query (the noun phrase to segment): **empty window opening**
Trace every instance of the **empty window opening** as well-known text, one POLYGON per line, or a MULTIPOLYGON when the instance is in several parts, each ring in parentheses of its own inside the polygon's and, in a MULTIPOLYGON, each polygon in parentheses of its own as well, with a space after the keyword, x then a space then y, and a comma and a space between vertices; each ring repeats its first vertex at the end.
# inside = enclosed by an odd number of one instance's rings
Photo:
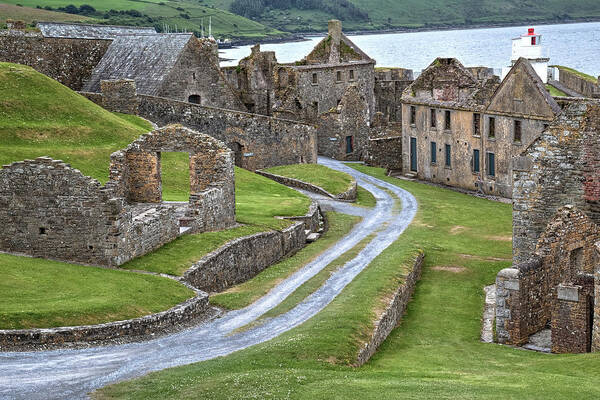
POLYGON ((336 80, 337 82, 341 82, 342 80, 342 73, 341 71, 337 71, 336 74, 336 80))
POLYGON ((570 252, 570 263, 571 269, 572 271, 576 271, 579 273, 583 273, 585 272, 584 263, 584 255, 583 248, 581 247, 576 249, 575 249, 570 252))
POLYGON ((473 116, 473 134, 476 136, 480 136, 480 132, 481 116, 479 113, 474 113, 473 116))
POLYGON ((416 123, 416 107, 412 106, 410 108, 410 123, 411 125, 415 125, 416 123))
POLYGON ((496 123, 495 117, 489 117, 488 124, 488 137, 491 138, 495 138, 495 121, 496 123))
POLYGON ((47 228, 43 227, 40 227, 39 230, 39 234, 42 235, 46 235, 47 233, 47 228))
POLYGON ((488 176, 493 177, 495 177, 495 154, 493 153, 488 152, 486 157, 487 171, 488 176))
POLYGON ((515 120, 514 123, 514 142, 516 143, 520 143, 522 139, 522 124, 520 120, 515 120))
POLYGON ((193 80, 196 80, 196 74, 194 71, 192 74, 193 80))
POLYGON ((188 102, 191 103, 196 104, 200 104, 201 100, 201 99, 200 95, 194 94, 195 95, 190 95, 188 98, 188 102))
POLYGON ((94 250, 94 246, 92 245, 88 245, 88 249, 90 250, 94 250))
POLYGON ((447 110, 445 112, 445 128, 446 130, 450 130, 451 128, 451 112, 447 110))
POLYGON ((312 76, 312 83, 316 85, 317 83, 318 85, 318 75, 317 73, 313 73, 312 76))
POLYGON ((451 167, 451 145, 447 144, 445 146, 445 166, 447 167, 451 167))
POLYGON ((352 153, 353 151, 353 136, 346 136, 346 154, 352 153))
POLYGON ((437 120, 436 111, 435 109, 431 109, 430 112, 430 124, 431 128, 435 128, 437 125, 437 120))
POLYGON ((349 78, 350 80, 354 80, 355 78, 355 72, 354 70, 350 70, 349 73, 349 78))
POLYGON ((474 149, 473 154, 473 172, 475 173, 479 173, 480 171, 480 152, 478 149, 474 149))
MULTIPOLYGON (((241 144, 237 142, 232 142, 234 143, 230 143, 228 147, 234 152, 234 160, 235 166, 239 167, 243 167, 243 156, 244 148, 241 144)), ((303 162, 302 160, 301 163, 303 162)))
POLYGON ((436 164, 437 162, 437 146, 436 142, 431 142, 430 146, 431 160, 431 164, 436 164))
POLYGON ((185 202, 189 201, 190 193, 190 157, 189 153, 177 152, 159 152, 161 182, 162 188, 162 197, 163 201, 174 201, 185 202))

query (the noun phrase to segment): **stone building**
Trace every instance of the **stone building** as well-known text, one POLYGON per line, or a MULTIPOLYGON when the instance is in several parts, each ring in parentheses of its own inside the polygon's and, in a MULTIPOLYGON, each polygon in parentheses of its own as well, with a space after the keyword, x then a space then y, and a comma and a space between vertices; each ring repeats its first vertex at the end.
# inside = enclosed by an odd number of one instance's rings
POLYGON ((246 110, 237 94, 227 82, 218 64, 218 49, 215 41, 208 39, 198 39, 192 34, 155 34, 147 35, 119 36, 113 40, 99 63, 94 69, 91 77, 84 86, 83 90, 87 92, 100 92, 100 84, 102 80, 133 79, 139 94, 163 97, 205 105, 237 110, 246 110))
POLYGON ((454 59, 437 59, 402 94, 403 172, 429 181, 505 197, 512 197, 512 168, 511 160, 533 141, 562 109, 550 95, 533 69, 525 59, 518 60, 502 83, 488 68, 481 67, 467 68, 454 59))
POLYGON ((409 69, 399 68, 376 68, 375 73, 375 102, 376 112, 380 112, 389 123, 401 123, 402 119, 402 105, 401 100, 403 91, 414 81, 413 75, 413 71, 409 69))
POLYGON ((496 330, 499 342, 519 345, 527 342, 530 336, 547 327, 551 329, 552 352, 582 352, 600 350, 600 291, 596 286, 600 281, 599 259, 600 221, 600 139, 597 132, 600 127, 600 101, 582 100, 570 103, 548 128, 514 160, 513 229, 513 267, 501 271, 497 278, 497 313, 496 330))
POLYGON ((14 163, 0 168, 0 224, 4 227, 0 232, 0 249, 7 252, 22 253, 33 256, 107 266, 118 266, 129 260, 152 251, 186 232, 199 232, 227 228, 235 223, 235 203, 233 154, 225 145, 213 138, 173 124, 142 136, 126 148, 111 155, 110 180, 104 185, 62 162, 46 157, 14 163), (190 197, 187 203, 162 203, 160 153, 165 151, 190 153, 190 197))

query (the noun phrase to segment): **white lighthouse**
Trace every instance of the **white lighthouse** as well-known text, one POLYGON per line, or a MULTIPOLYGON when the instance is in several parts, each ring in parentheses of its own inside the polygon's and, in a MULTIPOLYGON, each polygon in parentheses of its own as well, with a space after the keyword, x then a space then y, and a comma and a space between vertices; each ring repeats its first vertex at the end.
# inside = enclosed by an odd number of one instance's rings
POLYGON ((512 67, 520 57, 526 58, 530 63, 543 82, 543 83, 547 83, 548 77, 548 64, 550 59, 544 54, 542 46, 542 35, 535 33, 534 28, 529 28, 528 33, 512 40, 512 45, 511 66, 502 69, 502 80, 506 76, 512 67))

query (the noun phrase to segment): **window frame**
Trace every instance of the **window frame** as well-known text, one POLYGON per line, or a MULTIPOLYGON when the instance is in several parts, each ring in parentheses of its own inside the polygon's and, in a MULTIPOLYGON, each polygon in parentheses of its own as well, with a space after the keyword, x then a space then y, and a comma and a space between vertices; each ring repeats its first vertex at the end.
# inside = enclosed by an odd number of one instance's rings
POLYGON ((336 83, 342 83, 343 81, 343 71, 339 70, 337 70, 336 73, 336 83))
POLYGON ((480 137, 481 135, 481 114, 479 113, 473 113, 473 136, 480 137))
POLYGON ((437 143, 433 141, 431 141, 430 144, 430 161, 432 165, 437 165, 437 143))
POLYGON ((416 106, 412 106, 412 104, 409 109, 409 121, 411 126, 416 126, 416 106))
POLYGON ((516 144, 521 144, 522 142, 522 121, 517 119, 515 119, 513 123, 513 143, 516 144), (517 137, 517 133, 518 135, 518 140, 517 137))
POLYGON ((487 135, 488 139, 494 139, 497 137, 495 136, 496 130, 496 118, 491 116, 489 117, 488 118, 488 130, 487 135))
POLYGON ((472 172, 477 174, 481 172, 481 168, 480 157, 481 157, 479 149, 473 149, 473 157, 472 172))
POLYGON ((451 131, 452 127, 452 117, 451 119, 452 114, 450 110, 445 110, 444 131, 451 131))
POLYGON ((430 108, 430 128, 437 128, 437 110, 432 108, 431 110, 430 108))
POLYGON ((494 178, 496 177, 495 164, 495 153, 491 152, 486 152, 486 175, 489 177, 494 178))
POLYGON ((445 168, 452 168, 451 155, 451 145, 449 144, 445 144, 445 165, 444 163, 445 168))
POLYGON ((319 79, 318 78, 318 74, 317 72, 313 72, 312 75, 312 85, 316 85, 320 84, 318 83, 319 79))

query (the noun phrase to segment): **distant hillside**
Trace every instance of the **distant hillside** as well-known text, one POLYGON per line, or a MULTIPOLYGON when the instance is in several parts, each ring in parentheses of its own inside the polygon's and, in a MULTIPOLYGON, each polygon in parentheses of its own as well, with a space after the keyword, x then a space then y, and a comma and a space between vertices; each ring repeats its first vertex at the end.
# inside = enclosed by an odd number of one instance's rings
MULTIPOLYGON (((284 37, 291 32, 324 32, 327 28, 327 20, 334 18, 344 21, 344 29, 348 31, 424 28, 464 27, 475 26, 592 20, 600 20, 600 0, 546 0, 542 1, 524 0, 357 0, 179 0, 175 1, 151 0, 0 0, 6 3, 19 4, 23 6, 49 8, 94 18, 101 23, 154 26, 161 31, 167 24, 171 30, 185 30, 200 33, 203 21, 206 33, 210 16, 212 19, 213 33, 216 37, 257 40, 284 37)), ((0 23, 7 13, 0 8, 0 23)), ((27 20, 38 20, 43 17, 28 17, 27 20)))
MULTIPOLYGON (((229 38, 262 39, 286 36, 286 34, 257 22, 229 12, 227 8, 221 9, 214 7, 201 0, 183 0, 175 1, 153 0, 104 0, 100 1, 94 0, 0 0, 4 3, 19 4, 23 6, 24 13, 41 11, 37 7, 59 11, 65 11, 81 19, 87 17, 93 18, 99 23, 103 23, 119 25, 154 26, 161 32, 167 25, 170 31, 184 31, 194 32, 200 35, 203 23, 208 35, 209 19, 212 19, 213 36, 218 37, 229 38)), ((25 15, 22 19, 27 21, 36 20, 43 20, 43 18, 25 15)), ((6 12, 0 9, 0 21, 6 19, 6 12)))
POLYGON ((22 7, 10 4, 4 4, 0 3, 0 24, 4 24, 7 19, 18 20, 22 20, 29 24, 35 21, 64 22, 65 21, 89 22, 91 18, 81 15, 75 15, 66 13, 50 11, 42 9, 38 9, 27 7, 22 7))

